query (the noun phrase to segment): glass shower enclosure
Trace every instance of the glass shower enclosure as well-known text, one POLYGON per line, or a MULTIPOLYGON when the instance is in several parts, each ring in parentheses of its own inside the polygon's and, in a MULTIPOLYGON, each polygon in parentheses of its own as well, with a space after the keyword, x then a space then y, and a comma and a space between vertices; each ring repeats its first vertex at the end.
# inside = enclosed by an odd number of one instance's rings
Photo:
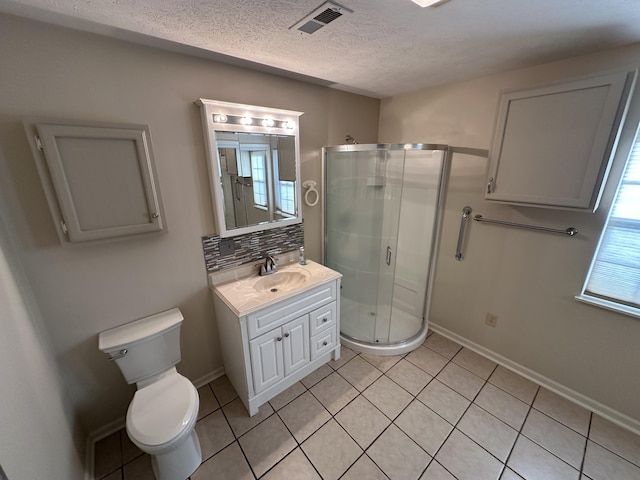
POLYGON ((341 343, 360 352, 384 355, 394 355, 412 350, 423 342, 428 330, 427 315, 444 199, 444 188, 448 172, 448 147, 443 145, 419 144, 354 144, 323 148, 324 198, 324 257, 325 265, 343 274, 341 297, 341 343))

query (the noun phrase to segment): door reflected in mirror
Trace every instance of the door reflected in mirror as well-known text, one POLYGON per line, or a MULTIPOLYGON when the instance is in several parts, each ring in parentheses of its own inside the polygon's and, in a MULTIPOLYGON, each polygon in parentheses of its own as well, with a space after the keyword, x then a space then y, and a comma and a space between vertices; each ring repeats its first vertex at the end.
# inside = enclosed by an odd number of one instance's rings
POLYGON ((224 201, 224 219, 227 230, 296 218, 299 207, 296 203, 296 182, 295 137, 291 135, 261 134, 215 131, 218 156, 218 168, 224 201))

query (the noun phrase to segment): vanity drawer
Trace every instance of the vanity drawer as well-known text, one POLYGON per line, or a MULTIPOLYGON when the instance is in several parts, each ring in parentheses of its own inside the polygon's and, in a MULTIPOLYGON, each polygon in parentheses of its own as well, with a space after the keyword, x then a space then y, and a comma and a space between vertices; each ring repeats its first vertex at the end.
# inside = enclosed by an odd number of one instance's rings
POLYGON ((334 281, 321 285, 277 304, 248 315, 248 333, 250 340, 295 318, 303 315, 320 308, 330 302, 335 301, 337 297, 336 282, 334 281))
POLYGON ((336 325, 337 302, 333 302, 313 311, 310 314, 310 327, 311 337, 330 327, 336 325))
POLYGON ((331 351, 336 345, 336 327, 330 329, 311 338, 311 359, 312 361, 328 351, 331 351))

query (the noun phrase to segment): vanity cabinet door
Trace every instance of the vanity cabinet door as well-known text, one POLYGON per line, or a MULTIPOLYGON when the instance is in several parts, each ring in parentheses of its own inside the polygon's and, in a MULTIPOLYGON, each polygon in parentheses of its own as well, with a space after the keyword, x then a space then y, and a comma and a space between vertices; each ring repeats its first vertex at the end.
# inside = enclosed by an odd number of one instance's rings
POLYGON ((309 327, 309 315, 305 315, 283 326, 284 371, 286 376, 304 366, 310 362, 309 327))
POLYGON ((254 388, 256 393, 260 392, 283 379, 285 374, 283 359, 283 338, 282 328, 278 328, 249 342, 254 388))

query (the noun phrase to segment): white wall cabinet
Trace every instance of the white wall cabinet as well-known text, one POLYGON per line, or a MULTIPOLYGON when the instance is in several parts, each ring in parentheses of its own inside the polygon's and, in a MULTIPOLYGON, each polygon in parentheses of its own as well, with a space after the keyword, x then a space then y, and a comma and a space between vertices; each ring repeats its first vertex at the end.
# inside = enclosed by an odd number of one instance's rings
POLYGON ((215 289, 213 294, 217 323, 220 336, 225 372, 251 416, 257 413, 260 406, 333 358, 337 360, 340 355, 339 330, 339 304, 340 278, 336 278, 263 308, 239 317, 231 310, 215 289))
POLYGON ((50 120, 26 119, 25 127, 57 231, 63 244, 92 241, 165 231, 166 229, 153 157, 149 128, 143 125, 88 123, 50 120))
POLYGON ((540 207, 593 211, 597 208, 629 99, 636 72, 622 72, 612 74, 585 78, 548 86, 505 92, 501 95, 490 157, 489 171, 485 194, 487 200, 505 203, 540 207))

